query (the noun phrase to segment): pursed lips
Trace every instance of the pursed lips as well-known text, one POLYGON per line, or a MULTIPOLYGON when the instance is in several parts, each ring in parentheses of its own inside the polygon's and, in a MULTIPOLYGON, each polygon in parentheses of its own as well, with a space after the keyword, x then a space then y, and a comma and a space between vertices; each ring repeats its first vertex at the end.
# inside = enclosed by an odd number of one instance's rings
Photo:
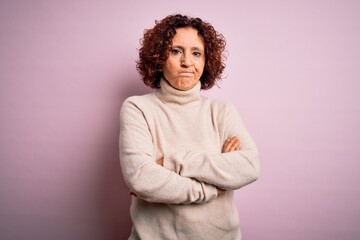
POLYGON ((193 75, 194 73, 195 72, 190 72, 182 71, 184 72, 179 72, 179 75, 193 75))

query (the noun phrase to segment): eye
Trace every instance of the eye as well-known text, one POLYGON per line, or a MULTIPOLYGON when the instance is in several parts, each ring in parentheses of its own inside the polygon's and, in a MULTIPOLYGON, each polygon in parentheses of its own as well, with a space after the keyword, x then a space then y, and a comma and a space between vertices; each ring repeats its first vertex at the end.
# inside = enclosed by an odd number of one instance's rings
POLYGON ((199 52, 195 51, 197 52, 193 52, 193 55, 196 57, 200 57, 202 54, 203 53, 199 52))
POLYGON ((176 56, 177 55, 182 54, 182 51, 179 49, 172 49, 170 50, 171 54, 176 56))

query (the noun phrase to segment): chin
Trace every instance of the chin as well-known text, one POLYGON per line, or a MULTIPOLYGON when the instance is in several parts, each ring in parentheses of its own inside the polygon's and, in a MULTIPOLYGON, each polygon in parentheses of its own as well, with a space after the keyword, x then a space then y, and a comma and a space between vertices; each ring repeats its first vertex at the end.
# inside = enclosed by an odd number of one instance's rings
POLYGON ((188 90, 192 88, 196 85, 196 81, 195 83, 191 82, 193 83, 181 84, 177 85, 179 86, 179 89, 184 90, 188 90))

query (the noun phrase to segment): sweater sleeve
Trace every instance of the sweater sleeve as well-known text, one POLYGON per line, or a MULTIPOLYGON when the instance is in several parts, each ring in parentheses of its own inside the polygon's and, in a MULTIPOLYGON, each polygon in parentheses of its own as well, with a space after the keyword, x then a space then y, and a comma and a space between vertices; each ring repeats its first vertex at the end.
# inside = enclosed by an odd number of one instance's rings
POLYGON ((201 203, 209 201, 217 197, 217 190, 215 186, 182 176, 161 166, 156 163, 154 146, 152 140, 152 138, 145 116, 135 102, 128 99, 123 104, 120 113, 120 134, 119 141, 120 159, 121 167, 124 179, 130 190, 140 198, 149 202, 167 203, 174 204, 178 204, 201 203))
POLYGON ((223 118, 219 118, 218 121, 219 128, 223 129, 224 139, 234 136, 238 136, 240 139, 240 150, 226 153, 192 152, 176 152, 164 157, 164 167, 175 172, 182 176, 197 179, 197 180, 211 184, 223 189, 229 189, 234 190, 242 187, 256 180, 259 175, 259 159, 257 147, 249 134, 236 110, 229 102, 225 107, 223 118))

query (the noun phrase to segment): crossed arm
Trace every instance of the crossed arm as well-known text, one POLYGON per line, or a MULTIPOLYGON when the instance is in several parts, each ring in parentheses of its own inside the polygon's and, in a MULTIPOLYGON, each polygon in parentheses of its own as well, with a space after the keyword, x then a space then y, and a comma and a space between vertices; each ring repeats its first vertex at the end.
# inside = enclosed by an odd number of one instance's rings
POLYGON ((213 152, 204 150, 202 151, 182 151, 165 154, 163 164, 164 168, 173 171, 181 176, 193 179, 216 186, 217 188, 229 190, 235 190, 253 182, 259 177, 259 157, 257 148, 236 110, 233 105, 227 103, 221 106, 221 114, 217 116, 214 120, 219 123, 220 138, 225 139, 229 137, 232 138, 223 141, 222 152, 213 152))
MULTIPOLYGON (((222 153, 226 153, 240 150, 240 140, 237 136, 233 136, 226 139, 223 145, 222 149, 222 153)), ((161 166, 163 166, 164 159, 162 158, 158 160, 157 159, 156 163, 161 166)), ((218 188, 217 189, 218 195, 219 195, 226 191, 225 190, 218 188)), ((137 196, 133 193, 130 193, 135 196, 137 196)))
POLYGON ((223 136, 234 136, 224 141, 221 153, 195 152, 175 152, 155 162, 154 159, 155 154, 152 139, 144 114, 135 101, 127 100, 123 105, 120 115, 120 159, 123 176, 132 193, 138 197, 149 202, 154 202, 176 204, 201 203, 210 201, 222 193, 222 189, 234 190, 246 185, 256 180, 258 175, 258 157, 256 148, 241 121, 237 116, 236 112, 225 108, 225 119, 219 119, 217 120, 225 123, 221 124, 227 128, 222 130, 223 136), (141 151, 139 151, 139 146, 142 146, 141 151))
MULTIPOLYGON (((226 139, 222 148, 222 153, 232 152, 233 151, 240 150, 240 139, 236 136, 232 137, 230 137, 226 139)), ((157 159, 156 163, 161 166, 163 166, 163 163, 164 159, 162 158, 158 160, 157 159)))

